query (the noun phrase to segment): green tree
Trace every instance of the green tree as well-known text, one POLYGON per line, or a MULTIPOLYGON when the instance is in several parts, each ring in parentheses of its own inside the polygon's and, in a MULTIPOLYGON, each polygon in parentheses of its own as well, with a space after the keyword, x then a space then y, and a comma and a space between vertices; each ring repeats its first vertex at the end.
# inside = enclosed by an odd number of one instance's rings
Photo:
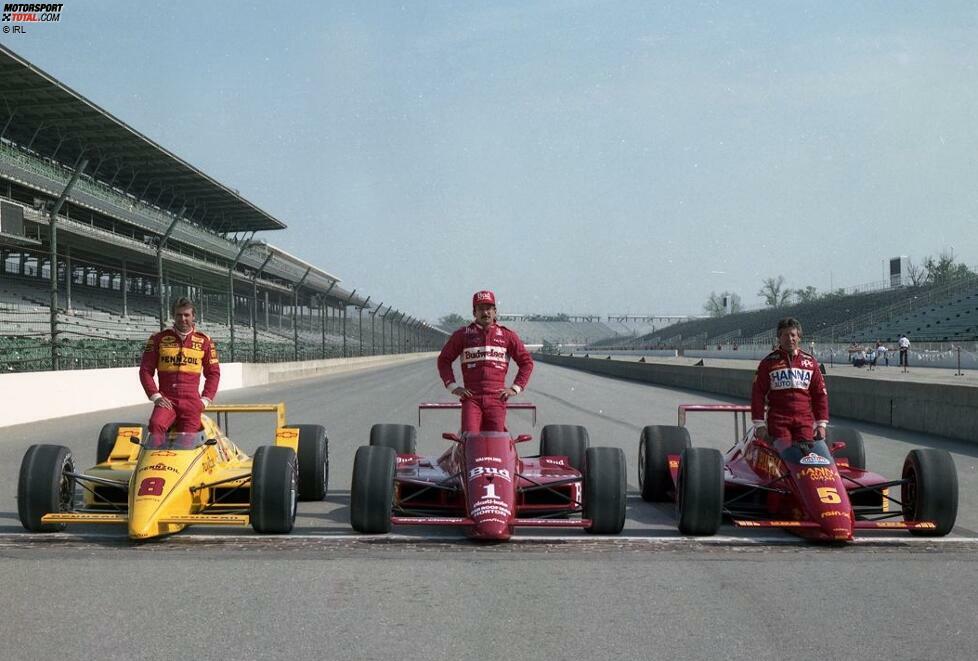
POLYGON ((815 301, 820 297, 815 287, 810 285, 802 289, 794 290, 794 295, 798 303, 802 304, 805 303, 810 303, 815 301))
POLYGON ((703 308, 709 316, 716 318, 721 317, 727 314, 733 314, 743 311, 743 307, 740 295, 727 291, 718 294, 712 291, 703 308))
POLYGON ((780 308, 785 306, 788 302, 792 294, 792 289, 784 287, 784 277, 780 274, 777 278, 771 277, 767 278, 763 281, 762 288, 758 291, 757 295, 764 299, 767 306, 774 308, 780 308))
POLYGON ((967 276, 972 274, 965 264, 956 263, 953 250, 945 250, 935 257, 929 256, 924 260, 923 267, 926 272, 926 281, 930 284, 943 284, 951 280, 967 276))
POLYGON ((438 326, 444 330, 451 332, 468 323, 468 320, 456 313, 451 313, 440 318, 438 326))

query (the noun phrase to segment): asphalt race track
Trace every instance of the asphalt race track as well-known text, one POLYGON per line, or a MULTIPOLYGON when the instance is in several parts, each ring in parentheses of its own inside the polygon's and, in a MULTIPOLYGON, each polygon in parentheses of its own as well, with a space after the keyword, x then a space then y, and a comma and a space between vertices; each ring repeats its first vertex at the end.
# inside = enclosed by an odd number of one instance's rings
MULTIPOLYGON (((0 659, 300 658, 337 659, 523 658, 724 659, 974 659, 978 653, 978 555, 978 445, 855 423, 865 436, 868 469, 897 476, 908 449, 921 445, 951 450, 958 470, 961 497, 957 528, 947 539, 922 539, 894 533, 864 535, 850 547, 815 546, 784 533, 723 527, 716 538, 694 539, 678 537, 671 507, 646 504, 637 496, 637 444, 642 425, 674 423, 678 403, 728 401, 700 394, 609 379, 539 363, 524 399, 539 405, 539 423, 583 424, 589 429, 592 445, 622 446, 629 463, 629 508, 625 530, 620 537, 596 537, 574 531, 521 532, 508 544, 476 545, 449 529, 398 528, 389 537, 357 537, 347 523, 353 454, 375 422, 417 423, 417 402, 447 400, 432 361, 238 391, 220 397, 220 402, 286 402, 289 422, 326 424, 330 440, 330 490, 325 503, 301 503, 296 530, 290 536, 264 537, 245 529, 193 528, 166 540, 132 545, 121 528, 87 526, 52 535, 25 534, 16 516, 16 481, 22 454, 32 442, 69 445, 82 468, 94 463, 95 440, 103 422, 147 419, 149 405, 0 429, 0 659)), ((733 440, 730 414, 690 414, 693 444, 727 449, 733 440)), ((232 418, 231 435, 247 452, 271 440, 272 420, 256 415, 232 418)), ((440 433, 458 427, 454 414, 426 413, 419 436, 419 453, 438 454, 447 446, 440 433)), ((512 432, 533 431, 528 414, 509 414, 512 432)), ((533 441, 520 449, 535 454, 533 441)))

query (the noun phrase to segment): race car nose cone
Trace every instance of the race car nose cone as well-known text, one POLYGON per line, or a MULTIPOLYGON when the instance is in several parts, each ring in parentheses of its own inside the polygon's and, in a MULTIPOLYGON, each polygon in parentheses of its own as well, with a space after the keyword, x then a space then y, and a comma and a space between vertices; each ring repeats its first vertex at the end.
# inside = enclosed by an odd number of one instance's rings
POLYGON ((512 534, 512 530, 508 523, 504 521, 496 519, 477 521, 471 530, 471 538, 483 541, 504 541, 509 540, 512 534))

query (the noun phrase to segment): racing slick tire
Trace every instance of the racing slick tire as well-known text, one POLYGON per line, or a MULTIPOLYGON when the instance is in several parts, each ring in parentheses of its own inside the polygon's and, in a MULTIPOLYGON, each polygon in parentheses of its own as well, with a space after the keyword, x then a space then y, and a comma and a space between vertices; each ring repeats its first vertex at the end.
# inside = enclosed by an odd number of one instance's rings
POLYGON ((296 455, 291 448, 275 446, 260 446, 253 457, 250 497, 250 521, 255 532, 265 534, 288 534, 293 528, 297 509, 298 491, 298 472, 296 455))
POLYGON ((593 534, 618 534, 623 529, 626 511, 626 469, 624 452, 619 448, 605 447, 593 447, 586 450, 584 460, 584 499, 583 518, 591 520, 591 526, 585 530, 593 534))
POLYGON ((571 467, 580 472, 583 468, 585 463, 585 454, 589 447, 589 435, 587 430, 584 426, 572 425, 548 424, 543 427, 540 439, 540 456, 567 456, 571 467))
POLYGON ((932 528, 910 528, 909 533, 919 536, 946 536, 954 527, 958 506, 958 485, 957 474, 953 459, 947 451, 939 449, 912 449, 906 457, 902 472, 902 478, 906 481, 902 489, 903 516, 906 521, 930 521, 936 525, 932 528))
POLYGON ((17 497, 19 518, 24 528, 31 532, 43 533, 59 531, 65 529, 65 524, 43 524, 40 519, 47 513, 69 512, 73 509, 75 480, 64 473, 74 472, 74 465, 71 451, 66 447, 57 445, 40 444, 29 447, 22 461, 19 474, 17 497))
POLYGON ((673 482, 669 471, 668 458, 670 454, 678 455, 691 446, 691 442, 688 430, 684 427, 663 425, 651 425, 643 428, 640 438, 638 472, 642 499, 648 502, 666 502, 671 500, 670 493, 673 489, 673 482))
POLYGON ((328 440, 326 429, 320 425, 293 425, 298 431, 298 498, 303 501, 322 501, 325 497, 328 489, 329 471, 328 440))
POLYGON ((391 530, 391 518, 393 502, 396 461, 396 453, 393 448, 378 446, 360 446, 355 455, 351 492, 350 523, 357 532, 371 534, 386 533, 391 530))
POLYGON ((829 426, 826 430, 826 444, 830 447, 833 442, 841 441, 846 443, 845 447, 833 453, 834 458, 848 458, 850 468, 865 470, 866 460, 865 448, 861 433, 857 430, 852 428, 829 426))
POLYGON ((722 454, 717 449, 689 447, 681 453, 678 481, 677 497, 678 528, 684 535, 714 535, 719 529, 722 519, 724 485, 723 476, 724 467, 722 454))
POLYGON ((369 446, 391 447, 398 454, 415 454, 417 431, 413 425, 378 423, 371 426, 369 446))
POLYGON ((108 460, 117 439, 119 429, 125 427, 138 427, 142 429, 141 439, 146 440, 149 434, 147 425, 141 423, 106 423, 99 432, 96 457, 96 463, 99 464, 108 460))

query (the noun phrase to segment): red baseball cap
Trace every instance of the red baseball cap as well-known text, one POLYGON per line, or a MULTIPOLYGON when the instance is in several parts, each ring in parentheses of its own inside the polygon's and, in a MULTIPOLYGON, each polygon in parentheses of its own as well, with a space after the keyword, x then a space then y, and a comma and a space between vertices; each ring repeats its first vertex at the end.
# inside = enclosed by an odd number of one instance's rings
POLYGON ((495 296, 493 292, 488 290, 477 291, 473 296, 472 303, 473 308, 480 304, 487 304, 495 306, 496 302, 495 296))

